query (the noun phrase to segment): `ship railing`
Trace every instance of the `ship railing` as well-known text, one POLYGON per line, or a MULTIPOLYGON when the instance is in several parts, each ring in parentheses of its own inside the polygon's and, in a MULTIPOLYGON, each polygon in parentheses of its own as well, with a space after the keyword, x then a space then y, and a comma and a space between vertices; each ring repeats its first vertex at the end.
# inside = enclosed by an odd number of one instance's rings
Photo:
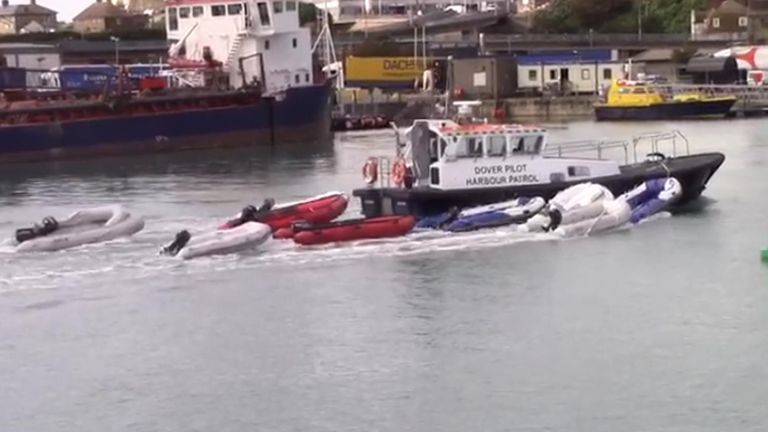
POLYGON ((610 150, 619 149, 623 150, 625 163, 628 163, 629 157, 629 150, 630 142, 626 140, 581 140, 577 141, 573 141, 554 143, 550 143, 542 153, 545 156, 562 158, 569 155, 589 153, 597 156, 597 160, 604 160, 607 154, 610 150))
POLYGON ((671 148, 671 156, 675 157, 682 154, 683 148, 686 155, 690 155, 690 146, 689 141, 685 135, 678 130, 661 132, 650 132, 635 136, 632 140, 632 149, 635 162, 638 160, 638 146, 649 145, 651 153, 662 153, 666 154, 664 150, 671 148))

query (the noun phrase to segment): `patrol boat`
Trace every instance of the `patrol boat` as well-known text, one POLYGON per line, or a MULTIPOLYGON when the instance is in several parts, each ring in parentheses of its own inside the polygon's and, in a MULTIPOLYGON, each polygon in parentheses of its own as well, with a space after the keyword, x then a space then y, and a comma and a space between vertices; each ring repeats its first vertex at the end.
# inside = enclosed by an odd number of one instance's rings
POLYGON ((649 179, 675 177, 682 186, 682 194, 676 206, 698 198, 710 179, 725 160, 722 153, 704 153, 691 155, 687 139, 678 131, 647 134, 627 140, 581 141, 548 145, 547 131, 540 127, 512 124, 458 123, 451 120, 417 120, 405 133, 405 141, 397 131, 395 157, 370 157, 362 168, 366 187, 354 190, 353 195, 360 198, 365 217, 376 217, 393 214, 423 217, 441 213, 455 207, 463 208, 525 197, 551 198, 558 192, 578 183, 589 182, 604 185, 617 197, 649 179), (622 155, 624 164, 608 158, 622 155), (671 157, 661 153, 662 149, 671 150, 671 157), (593 152, 593 158, 584 158, 585 152, 593 152), (580 157, 567 158, 569 153, 580 157), (643 155, 643 148, 651 153, 643 155))

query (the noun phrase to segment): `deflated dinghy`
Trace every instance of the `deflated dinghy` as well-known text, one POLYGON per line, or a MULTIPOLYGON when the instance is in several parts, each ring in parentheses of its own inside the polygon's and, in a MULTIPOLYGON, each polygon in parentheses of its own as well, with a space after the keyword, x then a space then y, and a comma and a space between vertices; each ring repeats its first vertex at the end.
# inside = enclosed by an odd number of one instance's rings
POLYGON ((246 222, 234 228, 223 230, 217 230, 192 236, 187 230, 179 232, 173 242, 166 246, 159 252, 163 255, 178 256, 185 260, 201 257, 236 253, 254 249, 271 237, 272 231, 271 226, 258 222, 246 222))
POLYGON ((630 222, 637 223, 659 212, 664 211, 677 201, 679 200, 683 192, 681 183, 674 177, 660 178, 646 181, 632 190, 618 197, 627 202, 631 208, 630 222))
POLYGON ((546 201, 540 197, 532 198, 519 198, 508 202, 475 208, 461 212, 456 220, 449 224, 446 229, 453 232, 464 232, 487 228, 497 227, 524 223, 529 219, 541 211, 546 206, 546 201))
POLYGON ((142 217, 133 215, 121 206, 117 205, 80 210, 62 220, 58 221, 52 217, 43 218, 42 224, 36 224, 30 228, 23 228, 16 231, 14 244, 16 252, 28 252, 55 251, 62 250, 86 244, 100 243, 123 237, 131 236, 144 228, 144 221, 142 217))
POLYGON ((606 188, 600 185, 591 183, 582 183, 563 190, 550 200, 545 209, 529 219, 519 230, 526 232, 535 232, 550 231, 560 225, 568 225, 595 218, 599 216, 605 212, 603 201, 609 201, 614 199, 613 194, 606 188))
POLYGON ((602 211, 595 217, 583 219, 575 222, 566 223, 565 216, 559 224, 555 223, 557 218, 553 218, 553 223, 549 228, 556 234, 562 237, 571 237, 586 236, 617 228, 627 223, 630 219, 631 211, 629 204, 623 200, 618 199, 614 200, 604 200, 597 204, 602 207, 602 211))

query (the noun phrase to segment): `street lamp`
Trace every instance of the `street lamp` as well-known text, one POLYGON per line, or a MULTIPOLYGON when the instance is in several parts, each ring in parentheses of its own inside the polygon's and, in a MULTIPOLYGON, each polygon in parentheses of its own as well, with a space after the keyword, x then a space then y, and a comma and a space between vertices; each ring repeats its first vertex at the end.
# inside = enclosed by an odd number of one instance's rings
POLYGON ((120 38, 114 36, 110 36, 110 40, 114 42, 115 44, 115 62, 116 66, 119 66, 120 59, 119 56, 119 46, 120 38))

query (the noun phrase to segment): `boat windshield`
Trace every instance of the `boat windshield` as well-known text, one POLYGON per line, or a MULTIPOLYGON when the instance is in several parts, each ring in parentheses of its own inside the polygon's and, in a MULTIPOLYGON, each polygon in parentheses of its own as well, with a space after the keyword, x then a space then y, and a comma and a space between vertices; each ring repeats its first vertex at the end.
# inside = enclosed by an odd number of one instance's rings
POLYGON ((525 136, 514 136, 510 138, 510 149, 512 155, 537 155, 541 153, 543 145, 543 135, 527 135, 525 136))

